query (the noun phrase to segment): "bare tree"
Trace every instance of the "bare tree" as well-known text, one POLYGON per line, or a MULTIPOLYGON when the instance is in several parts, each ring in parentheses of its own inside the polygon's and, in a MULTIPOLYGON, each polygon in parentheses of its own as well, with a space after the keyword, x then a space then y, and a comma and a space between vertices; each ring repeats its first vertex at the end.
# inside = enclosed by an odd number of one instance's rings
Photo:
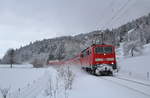
POLYGON ((65 83, 64 86, 65 84, 65 89, 67 90, 68 89, 72 89, 72 83, 74 79, 74 75, 75 76, 70 67, 70 66, 65 65, 58 70, 59 71, 60 77, 61 77, 64 79, 65 83))
POLYGON ((52 81, 55 81, 51 79, 53 78, 49 78, 48 82, 47 87, 45 90, 46 97, 47 96, 49 96, 51 98, 56 98, 58 93, 57 93, 59 89, 58 86, 58 80, 57 79, 59 78, 56 78, 56 82, 55 83, 52 81))
POLYGON ((45 92, 46 96, 50 96, 50 98, 53 96, 53 92, 51 91, 53 90, 52 86, 52 82, 51 77, 48 81, 48 84, 46 90, 45 88, 45 92))
POLYGON ((1 93, 3 97, 3 98, 7 98, 7 96, 10 90, 10 86, 9 88, 2 88, 4 89, 0 88, 1 93))
POLYGON ((11 67, 12 69, 12 64, 14 64, 14 51, 15 53, 14 49, 11 49, 10 52, 10 61, 11 67))

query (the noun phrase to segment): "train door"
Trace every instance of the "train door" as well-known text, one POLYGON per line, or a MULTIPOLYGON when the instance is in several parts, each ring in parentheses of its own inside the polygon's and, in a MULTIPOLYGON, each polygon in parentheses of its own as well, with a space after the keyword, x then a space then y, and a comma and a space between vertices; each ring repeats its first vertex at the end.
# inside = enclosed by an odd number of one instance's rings
POLYGON ((86 50, 84 50, 83 52, 82 50, 81 57, 81 63, 84 67, 86 64, 86 50))
POLYGON ((83 51, 82 50, 81 57, 81 64, 84 66, 88 66, 88 57, 89 59, 88 53, 88 49, 87 49, 83 51))
POLYGON ((86 52, 87 55, 86 60, 86 64, 87 66, 91 65, 91 50, 89 48, 86 52))

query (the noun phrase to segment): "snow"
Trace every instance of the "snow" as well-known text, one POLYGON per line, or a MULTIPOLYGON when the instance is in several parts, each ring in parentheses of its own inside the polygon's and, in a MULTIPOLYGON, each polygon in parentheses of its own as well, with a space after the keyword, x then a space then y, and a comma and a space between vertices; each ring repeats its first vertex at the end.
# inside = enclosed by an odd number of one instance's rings
MULTIPOLYGON (((124 57, 123 58, 123 53, 121 53, 122 55, 120 55, 120 60, 118 61, 120 68, 120 74, 128 75, 133 76, 137 78, 145 79, 146 80, 150 79, 150 77, 148 77, 148 74, 150 74, 150 68, 149 64, 150 52, 149 53, 150 49, 150 44, 146 45, 145 45, 143 50, 143 54, 141 56, 129 57, 124 57)), ((120 50, 122 50, 121 48, 120 50)))
POLYGON ((144 85, 146 83, 143 83, 143 85, 138 83, 133 82, 120 79, 112 77, 107 77, 104 79, 108 79, 110 81, 115 82, 115 83, 120 85, 129 89, 135 90, 136 92, 141 93, 147 96, 150 96, 150 86, 144 85))
POLYGON ((28 69, 30 68, 11 68, 13 69, 9 68, 0 68, 0 87, 2 87, 2 88, 11 86, 12 89, 15 90, 21 87, 24 87, 29 84, 33 82, 33 80, 35 80, 42 76, 43 72, 44 74, 44 69, 40 69, 32 68, 28 69))
MULTIPOLYGON (((117 51, 117 55, 118 65, 120 66, 120 70, 118 74, 114 74, 116 78, 112 77, 99 77, 91 75, 81 69, 81 66, 75 65, 70 66, 70 68, 74 74, 73 84, 72 85, 71 89, 69 89, 65 90, 65 79, 62 74, 67 71, 63 69, 59 69, 59 67, 38 68, 34 68, 30 65, 29 64, 19 65, 14 65, 13 68, 10 68, 10 65, 1 65, 0 70, 0 88, 4 88, 11 87, 11 89, 9 93, 8 98, 51 98, 104 98, 149 98, 150 96, 150 88, 149 86, 145 86, 140 84, 128 81, 117 79, 117 77, 119 77, 139 82, 145 84, 150 85, 149 79, 147 77, 147 72, 150 72, 149 60, 150 56, 150 44, 144 46, 143 53, 141 56, 129 57, 124 57, 122 51, 122 47, 120 47, 117 51), (50 90, 50 85, 52 85, 52 96, 46 94, 45 90, 50 90), (22 66, 23 67, 18 67, 18 66, 22 66), (48 84, 51 83, 53 84, 48 84)), ((1 94, 0 93, 0 98, 1 98, 1 94)))
MULTIPOLYGON (((49 77, 54 78, 55 76, 56 70, 53 70, 52 68, 50 69, 44 69, 44 73, 41 75, 43 76, 41 76, 32 82, 32 84, 28 84, 27 87, 23 88, 24 89, 21 88, 19 92, 13 92, 9 98, 27 98, 25 97, 29 98, 33 98, 39 95, 40 95, 41 91, 42 91, 46 88, 49 77), (17 93, 19 94, 16 94, 17 93)), ((31 78, 30 80, 32 80, 31 78)), ((52 80, 54 80, 53 78, 52 80)))
MULTIPOLYGON (((69 98, 149 98, 149 95, 146 95, 149 94, 150 94, 150 87, 144 87, 140 85, 126 81, 114 79, 113 77, 99 77, 91 75, 76 67, 72 70, 76 73, 76 77, 73 84, 73 88, 70 92, 69 94, 69 98), (138 92, 133 90, 132 89, 138 90, 140 91, 138 92), (140 92, 144 91, 143 92, 147 94, 139 93, 140 92), (117 84, 119 83, 120 85, 117 84), (112 82, 113 81, 115 82, 112 82)), ((147 83, 148 85, 149 81, 145 81, 141 80, 140 82, 147 83)), ((128 79, 134 80, 130 77, 125 77, 128 79)), ((136 81, 137 81, 137 79, 133 79, 136 81)), ((118 75, 115 77, 119 77, 118 75)))
MULTIPOLYGON (((118 80, 112 77, 97 77, 90 75, 85 72, 81 71, 83 70, 79 70, 77 71, 76 72, 76 77, 74 81, 73 88, 74 89, 70 92, 70 96, 69 98, 91 98, 149 98, 150 96, 150 87, 145 86, 134 83, 128 81, 118 80)), ((124 57, 123 55, 123 51, 122 47, 117 50, 117 55, 118 65, 120 66, 120 70, 116 77, 120 77, 131 80, 139 82, 145 84, 150 84, 147 75, 148 72, 150 72, 149 60, 150 56, 150 44, 144 46, 143 53, 141 56, 133 57, 124 57)))
MULTIPOLYGON (((31 64, 26 63, 28 64, 20 64, 22 65, 18 64, 13 64, 12 67, 15 68, 33 68, 33 65, 31 64)), ((0 64, 0 68, 10 68, 12 66, 9 64, 0 64)))
MULTIPOLYGON (((56 74, 56 70, 53 68, 36 68, 22 67, 24 68, 19 67, 9 68, 5 67, 1 67, 0 70, 0 88, 2 89, 11 87, 10 88, 10 90, 8 98, 33 98, 38 95, 46 88, 48 81, 51 76, 52 80, 54 80, 56 74)), ((0 98, 1 98, 1 92, 0 94, 0 98)), ((0 65, 3 66, 7 66, 5 65, 0 65)))
MULTIPOLYGON (((81 70, 80 66, 71 66, 71 69, 75 75, 71 90, 65 91, 64 87, 65 83, 62 76, 57 80, 59 74, 57 68, 51 68, 53 67, 45 68, 33 68, 33 66, 29 64, 25 64, 21 65, 13 65, 13 68, 10 68, 10 65, 0 65, 0 88, 11 88, 9 93, 8 98, 52 98, 55 96, 45 95, 45 90, 48 89, 49 83, 51 78, 53 88, 53 92, 57 88, 56 85, 59 85, 59 89, 56 93, 56 98, 66 98, 65 93, 67 93, 68 98, 149 98, 150 92, 150 87, 144 86, 129 82, 121 80, 116 79, 112 77, 99 77, 93 76, 81 70), (145 94, 138 92, 143 92, 147 94, 145 94), (60 82, 57 84, 56 81, 60 82)), ((97 27, 102 29, 107 28, 115 28, 134 19, 138 18, 149 13, 150 5, 150 0, 118 0, 113 4, 114 0, 102 0, 103 3, 99 3, 101 8, 99 11, 101 15, 97 14, 87 13, 83 15, 90 15, 89 19, 90 21, 93 14, 97 18, 98 16, 101 21, 99 22, 92 22, 98 26, 93 25, 89 30, 97 27)), ((117 51, 117 58, 120 69, 119 73, 114 76, 120 77, 140 82, 146 84, 150 84, 150 67, 149 63, 150 53, 150 44, 144 46, 143 53, 141 56, 129 57, 124 57, 123 54, 122 45, 117 51)), ((2 49, 0 58, 6 50, 4 49, 9 47, 4 45, 1 40, 2 49)), ((14 48, 17 45, 21 46, 18 43, 14 42, 13 45, 14 48)), ((66 50, 72 53, 72 49, 71 47, 66 50)), ((0 98, 2 98, 2 94, 0 92, 0 98)), ((132 30, 127 33, 130 33, 134 30, 132 30)), ((10 43, 9 41, 5 43, 10 43)), ((69 46, 72 46, 70 43, 69 46)), ((90 24, 91 26, 91 21, 90 24)))
POLYGON ((107 81, 99 77, 95 77, 90 75, 84 75, 82 76, 76 80, 76 81, 73 86, 73 90, 70 93, 70 97, 68 98, 150 98, 144 95, 142 95, 138 93, 128 89, 129 88, 122 87, 119 85, 115 84, 110 81, 107 81))

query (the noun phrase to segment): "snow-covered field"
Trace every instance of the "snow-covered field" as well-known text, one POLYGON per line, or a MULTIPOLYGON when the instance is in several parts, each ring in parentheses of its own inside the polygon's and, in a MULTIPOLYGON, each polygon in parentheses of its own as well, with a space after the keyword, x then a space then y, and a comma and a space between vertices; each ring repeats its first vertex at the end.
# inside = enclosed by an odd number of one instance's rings
MULTIPOLYGON (((130 57, 126 58, 121 55, 121 52, 120 54, 118 63, 120 67, 120 69, 119 73, 114 76, 116 77, 99 77, 93 76, 81 70, 80 66, 71 66, 71 68, 70 68, 74 74, 74 76, 73 83, 71 87, 73 89, 67 89, 67 91, 64 85, 66 81, 66 78, 63 78, 64 71, 62 71, 62 69, 58 71, 58 68, 48 67, 50 68, 32 68, 31 64, 26 67, 27 66, 22 65, 22 67, 17 67, 19 66, 15 64, 13 68, 8 68, 11 66, 7 65, 1 65, 0 68, 0 87, 1 89, 6 88, 10 88, 9 95, 8 93, 7 98, 150 98, 150 80, 148 74, 150 71, 149 61, 150 55, 150 44, 145 46, 143 50, 143 55, 134 57, 130 57), (120 79, 118 78, 123 78, 124 80, 120 79), (125 81, 128 80, 130 81, 125 81)), ((0 98, 3 98, 1 92, 0 94, 0 98)), ((122 51, 121 48, 120 51, 122 51)))
POLYGON ((10 65, 0 65, 0 94, 0 98, 3 98, 2 95, 1 91, 5 89, 9 89, 9 93, 7 94, 7 98, 49 98, 49 96, 60 98, 64 98, 68 95, 67 90, 68 88, 69 90, 69 79, 71 79, 73 75, 70 75, 70 78, 66 78, 69 77, 65 75, 67 75, 68 67, 62 68, 64 67, 56 68, 51 67, 47 68, 32 68, 32 67, 28 65, 26 68, 24 65, 14 65, 13 68, 10 68, 10 65), (19 67, 20 66, 22 67, 19 67))
MULTIPOLYGON (((25 89, 32 84, 33 84, 33 82, 38 80, 43 75, 45 71, 45 69, 41 69, 29 68, 6 68, 2 67, 4 68, 1 67, 0 70, 0 88, 2 89, 6 88, 10 88, 10 93, 14 93, 12 92, 19 93, 17 92, 20 88, 21 90, 25 89)), ((0 98, 2 98, 1 95, 0 98)))

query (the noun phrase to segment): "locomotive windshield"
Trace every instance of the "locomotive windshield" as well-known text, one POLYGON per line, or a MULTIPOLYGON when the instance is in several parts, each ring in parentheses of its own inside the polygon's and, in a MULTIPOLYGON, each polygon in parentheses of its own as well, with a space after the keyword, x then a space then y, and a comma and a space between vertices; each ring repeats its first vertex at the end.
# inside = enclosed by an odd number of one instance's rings
POLYGON ((95 53, 99 54, 104 53, 112 53, 112 47, 96 47, 95 49, 95 53))

